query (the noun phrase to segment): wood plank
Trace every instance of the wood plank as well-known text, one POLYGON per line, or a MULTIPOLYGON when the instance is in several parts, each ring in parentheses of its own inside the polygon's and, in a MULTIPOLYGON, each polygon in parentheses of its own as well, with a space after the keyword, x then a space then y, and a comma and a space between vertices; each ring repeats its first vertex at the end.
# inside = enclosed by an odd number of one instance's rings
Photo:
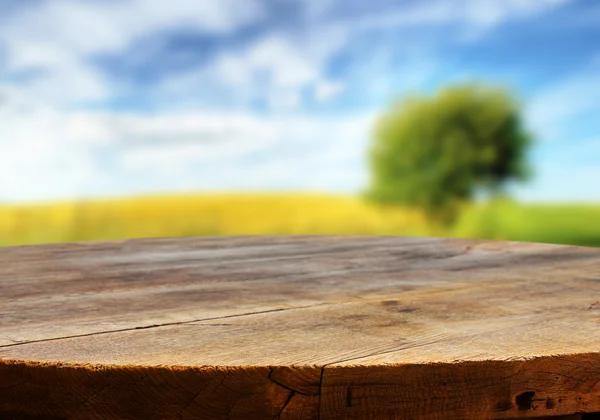
POLYGON ((162 239, 7 248, 0 254, 0 367, 0 417, 47 415, 64 418, 332 418, 495 419, 575 415, 600 411, 600 249, 524 243, 425 238, 314 236, 237 237, 162 239))
MULTIPOLYGON (((275 237, 265 241, 248 238, 215 238, 166 240, 138 240, 97 244, 87 243, 29 247, 5 248, 0 256, 0 303, 3 309, 0 319, 0 345, 14 343, 181 322, 322 303, 325 298, 340 299, 345 296, 330 286, 330 282, 339 281, 347 273, 352 273, 356 281, 359 274, 370 268, 357 269, 349 266, 346 261, 367 245, 381 250, 391 238, 371 238, 353 242, 325 241, 321 237, 305 238, 275 237)), ((415 238, 404 245, 424 246, 431 241, 415 238)))

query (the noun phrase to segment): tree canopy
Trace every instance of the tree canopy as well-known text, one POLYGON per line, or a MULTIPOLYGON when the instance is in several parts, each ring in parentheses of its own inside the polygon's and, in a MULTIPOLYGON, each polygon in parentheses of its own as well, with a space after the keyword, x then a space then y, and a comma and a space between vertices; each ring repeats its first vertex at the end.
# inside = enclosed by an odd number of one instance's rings
POLYGON ((470 84, 448 87, 432 97, 414 96, 393 104, 377 121, 369 154, 372 180, 366 197, 377 202, 409 205, 422 208, 429 214, 435 216, 446 213, 458 203, 470 200, 478 193, 498 194, 509 180, 519 181, 526 180, 530 172, 526 157, 532 139, 523 127, 518 104, 509 91, 496 87, 470 84))

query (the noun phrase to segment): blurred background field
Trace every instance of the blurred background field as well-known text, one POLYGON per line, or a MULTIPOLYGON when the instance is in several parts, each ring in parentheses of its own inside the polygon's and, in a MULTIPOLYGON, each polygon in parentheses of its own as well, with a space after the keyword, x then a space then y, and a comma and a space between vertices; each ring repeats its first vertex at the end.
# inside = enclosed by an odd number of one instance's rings
POLYGON ((600 246, 600 3, 595 0, 372 0, 223 0, 215 1, 169 0, 77 1, 73 0, 0 1, 0 245, 191 235, 298 234, 422 235, 482 238, 600 246))
POLYGON ((432 226, 419 211, 404 208, 384 207, 370 204, 357 197, 345 195, 276 193, 254 194, 219 194, 149 196, 129 199, 68 202, 39 205, 0 206, 0 245, 16 245, 71 241, 105 240, 144 237, 208 235, 287 234, 424 235, 480 238, 555 243, 589 246, 600 246, 600 226, 597 222, 600 207, 588 204, 523 204, 507 200, 494 203, 467 204, 453 227, 432 226))

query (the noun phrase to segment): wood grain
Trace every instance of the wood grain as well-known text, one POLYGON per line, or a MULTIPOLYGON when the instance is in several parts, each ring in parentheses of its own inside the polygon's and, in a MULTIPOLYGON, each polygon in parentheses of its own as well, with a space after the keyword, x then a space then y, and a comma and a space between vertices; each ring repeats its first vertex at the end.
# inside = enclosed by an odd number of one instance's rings
POLYGON ((588 420, 600 417, 600 391, 600 249, 540 244, 408 237, 333 236, 248 236, 234 237, 171 238, 4 248, 0 251, 0 419, 253 419, 498 419, 559 417, 588 420))

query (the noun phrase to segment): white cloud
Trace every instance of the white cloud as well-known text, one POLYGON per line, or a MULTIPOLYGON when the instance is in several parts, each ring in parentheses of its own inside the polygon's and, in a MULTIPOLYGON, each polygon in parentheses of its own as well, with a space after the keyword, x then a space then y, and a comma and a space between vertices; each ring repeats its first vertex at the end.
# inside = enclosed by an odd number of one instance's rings
POLYGON ((111 94, 111 87, 101 72, 84 61, 54 46, 47 46, 29 43, 25 40, 17 39, 9 45, 20 52, 11 63, 10 59, 7 74, 16 71, 34 69, 33 75, 26 82, 15 84, 0 81, 0 94, 6 97, 10 96, 12 101, 17 100, 29 108, 40 106, 59 107, 83 101, 107 99, 111 94))
POLYGON ((11 123, 2 128, 8 140, 0 143, 0 200, 30 200, 54 198, 71 198, 130 188, 125 180, 143 179, 143 189, 167 185, 173 188, 211 189, 270 188, 274 187, 353 190, 364 176, 363 159, 374 114, 367 113, 333 117, 321 117, 305 115, 261 115, 249 113, 192 111, 182 114, 139 115, 90 112, 69 113, 45 111, 34 114, 11 115, 11 123), (110 156, 111 173, 106 173, 97 151, 119 151, 110 156), (37 124, 28 123, 32 117, 37 124), (260 161, 252 160, 259 155, 260 161))
POLYGON ((542 13, 566 3, 572 0, 468 0, 463 3, 464 8, 460 11, 464 14, 464 18, 469 22, 486 27, 497 25, 507 20, 523 18, 542 13))
POLYGON ((95 141, 94 134, 87 125, 82 131, 81 122, 78 117, 71 117, 48 109, 22 113, 9 111, 5 109, 2 114, 3 118, 0 130, 0 199, 13 200, 46 199, 60 197, 72 197, 84 193, 88 182, 96 176, 90 146, 94 145, 82 139, 95 141))
POLYGON ((157 91, 166 96, 189 96, 191 92, 207 92, 207 87, 222 89, 230 100, 246 104, 254 100, 264 100, 274 109, 292 109, 301 106, 302 89, 313 87, 322 90, 327 87, 316 87, 323 84, 323 75, 331 57, 348 39, 338 31, 326 30, 309 34, 304 37, 292 37, 284 33, 270 33, 241 48, 222 51, 210 63, 172 77, 157 86, 157 91))
POLYGON ((490 28, 506 21, 530 17, 547 11, 573 0, 436 0, 424 2, 414 2, 409 6, 405 3, 400 7, 396 7, 351 18, 335 23, 352 31, 361 30, 379 29, 387 27, 403 27, 433 25, 441 25, 453 23, 464 23, 481 28, 490 28))
POLYGON ((318 101, 323 102, 327 101, 333 98, 339 94, 344 91, 344 85, 342 82, 330 81, 323 81, 318 83, 315 87, 314 93, 315 97, 318 101))
POLYGON ((9 74, 33 69, 39 71, 39 75, 20 87, 28 92, 31 103, 52 103, 56 106, 69 105, 75 102, 104 99, 112 96, 116 88, 105 80, 102 73, 88 61, 93 54, 108 52, 123 52, 136 41, 148 36, 160 36, 162 31, 173 29, 181 30, 189 29, 199 33, 210 33, 223 35, 263 18, 267 12, 258 0, 222 0, 218 2, 185 0, 173 0, 167 4, 160 0, 142 0, 87 2, 72 0, 49 0, 41 2, 34 7, 23 7, 15 11, 4 20, 0 30, 0 45, 4 44, 6 51, 5 71, 9 74))
MULTIPOLYGON (((138 170, 151 169, 170 173, 174 167, 184 171, 186 165, 195 165, 221 159, 227 160, 243 157, 255 152, 263 152, 276 160, 278 149, 297 149, 303 152, 293 154, 293 160, 306 158, 324 165, 333 164, 337 161, 360 158, 364 147, 369 138, 369 132, 375 113, 369 113, 337 117, 320 117, 296 115, 273 115, 265 116, 247 113, 208 113, 200 111, 181 115, 163 115, 157 118, 113 116, 112 127, 119 127, 114 136, 124 143, 122 161, 126 168, 138 170)), ((244 168, 239 168, 239 175, 243 176, 244 168)))
MULTIPOLYGON (((71 0, 50 0, 25 9, 9 20, 2 31, 3 35, 19 41, 20 45, 29 44, 42 48, 55 47, 80 55, 102 52, 122 50, 141 37, 159 34, 162 30, 175 29, 191 29, 197 32, 224 34, 262 18, 266 12, 261 3, 255 0, 222 0, 218 2, 185 0, 172 0, 167 4, 160 0, 141 0, 86 2, 71 0)), ((10 48, 14 63, 21 64, 32 58, 20 49, 10 48)), ((43 54, 39 58, 43 62, 47 60, 51 54, 43 54)))
POLYGON ((193 110, 183 113, 161 113, 156 115, 98 112, 69 112, 47 109, 24 113, 3 110, 7 123, 3 123, 0 146, 0 199, 9 201, 80 197, 106 193, 159 189, 164 185, 170 188, 206 189, 285 188, 336 189, 350 191, 359 187, 358 182, 364 178, 364 152, 375 113, 364 113, 332 117, 291 114, 279 115, 263 115, 246 112, 222 112, 193 110), (110 172, 106 172, 106 163, 101 160, 109 158, 110 172))
POLYGON ((272 36, 260 40, 249 49, 244 61, 249 71, 260 72, 265 72, 269 74, 274 85, 284 87, 294 87, 304 85, 316 79, 318 72, 317 65, 308 54, 298 50, 298 45, 294 45, 288 40, 280 36, 272 36))
POLYGON ((268 98, 268 103, 272 110, 276 111, 281 110, 290 110, 299 108, 301 104, 301 96, 299 90, 300 89, 284 90, 277 89, 272 92, 268 98))
POLYGON ((263 78, 271 85, 277 88, 297 88, 308 84, 317 79, 319 72, 320 63, 307 50, 301 43, 295 43, 283 34, 272 34, 262 38, 242 49, 223 51, 207 66, 203 65, 184 74, 173 78, 165 83, 168 88, 182 87, 191 85, 197 85, 209 78, 226 86, 239 87, 245 85, 254 85, 261 82, 257 78, 263 78))

